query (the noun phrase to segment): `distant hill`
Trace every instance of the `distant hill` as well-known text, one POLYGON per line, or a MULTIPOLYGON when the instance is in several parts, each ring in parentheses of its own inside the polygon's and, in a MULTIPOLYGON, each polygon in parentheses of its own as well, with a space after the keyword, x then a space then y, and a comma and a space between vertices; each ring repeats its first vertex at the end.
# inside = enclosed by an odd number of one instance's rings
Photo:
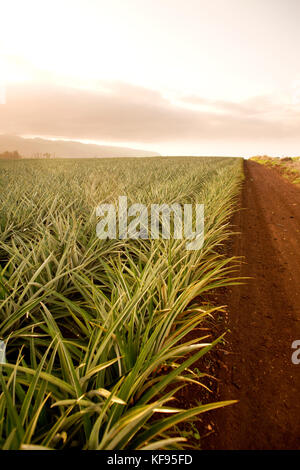
POLYGON ((0 135, 0 153, 8 151, 17 151, 22 157, 29 158, 77 158, 112 157, 135 157, 160 156, 160 154, 154 152, 123 147, 106 146, 93 144, 86 144, 74 141, 65 141, 59 140, 55 141, 39 138, 23 138, 18 136, 4 135, 0 135))

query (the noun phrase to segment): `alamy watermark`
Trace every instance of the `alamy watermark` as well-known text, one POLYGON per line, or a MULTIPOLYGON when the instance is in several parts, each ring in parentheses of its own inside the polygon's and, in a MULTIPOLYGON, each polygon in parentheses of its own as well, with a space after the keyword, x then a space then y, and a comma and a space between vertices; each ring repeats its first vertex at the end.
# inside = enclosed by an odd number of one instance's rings
POLYGON ((6 343, 4 341, 0 340, 0 364, 5 364, 6 362, 6 343))
POLYGON ((204 204, 186 204, 180 205, 179 203, 167 204, 151 204, 150 207, 140 203, 135 203, 129 206, 127 196, 119 196, 118 205, 110 204, 100 204, 96 209, 96 215, 101 218, 96 228, 97 238, 104 239, 159 239, 160 235, 164 239, 183 239, 187 240, 185 247, 188 250, 198 250, 202 248, 204 241, 204 204))
POLYGON ((296 365, 300 364, 300 340, 294 340, 291 347, 293 348, 291 349, 295 349, 291 357, 292 363, 296 365))

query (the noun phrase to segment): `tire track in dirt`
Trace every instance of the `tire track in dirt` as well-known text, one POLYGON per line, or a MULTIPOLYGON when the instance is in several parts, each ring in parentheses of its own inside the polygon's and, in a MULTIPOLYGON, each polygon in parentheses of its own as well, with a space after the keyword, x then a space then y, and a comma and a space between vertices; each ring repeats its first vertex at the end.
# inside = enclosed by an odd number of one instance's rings
POLYGON ((215 411, 211 417, 215 424, 215 433, 203 441, 203 447, 207 449, 300 449, 300 365, 294 365, 291 360, 292 351, 291 346, 294 340, 300 339, 300 190, 284 179, 273 170, 251 161, 245 161, 245 180, 242 193, 242 208, 237 214, 234 221, 237 230, 241 232, 233 242, 232 254, 245 257, 239 275, 252 277, 243 285, 232 288, 225 293, 225 302, 228 306, 228 326, 231 332, 227 337, 230 345, 230 353, 221 357, 219 399, 239 399, 238 404, 215 411))

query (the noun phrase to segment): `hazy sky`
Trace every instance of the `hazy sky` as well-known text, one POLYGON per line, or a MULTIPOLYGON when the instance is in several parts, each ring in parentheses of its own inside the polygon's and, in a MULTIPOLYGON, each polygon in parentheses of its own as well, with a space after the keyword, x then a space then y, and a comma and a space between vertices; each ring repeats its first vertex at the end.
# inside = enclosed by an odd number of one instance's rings
POLYGON ((0 80, 6 91, 6 104, 0 104, 0 132, 30 136, 59 137, 149 149, 171 155, 248 155, 266 153, 277 155, 289 154, 300 155, 300 0, 43 0, 11 0, 2 6, 0 36, 0 80))

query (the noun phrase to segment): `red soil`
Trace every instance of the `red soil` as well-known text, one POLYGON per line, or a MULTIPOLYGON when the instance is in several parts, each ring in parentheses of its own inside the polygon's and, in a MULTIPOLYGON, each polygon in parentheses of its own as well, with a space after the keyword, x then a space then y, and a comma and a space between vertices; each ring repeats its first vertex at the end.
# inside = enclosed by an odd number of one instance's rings
POLYGON ((231 254, 245 257, 240 269, 239 275, 252 277, 243 285, 227 289, 221 302, 228 305, 228 326, 231 332, 227 336, 230 351, 226 354, 218 351, 219 365, 218 376, 221 380, 217 399, 238 399, 239 403, 210 413, 209 417, 214 423, 215 432, 201 442, 201 446, 207 449, 300 449, 300 365, 294 365, 291 360, 292 352, 291 345, 294 340, 300 340, 300 189, 283 178, 275 171, 252 161, 245 161, 245 180, 242 193, 242 209, 237 214, 234 221, 236 229, 242 233, 235 237, 231 254))

